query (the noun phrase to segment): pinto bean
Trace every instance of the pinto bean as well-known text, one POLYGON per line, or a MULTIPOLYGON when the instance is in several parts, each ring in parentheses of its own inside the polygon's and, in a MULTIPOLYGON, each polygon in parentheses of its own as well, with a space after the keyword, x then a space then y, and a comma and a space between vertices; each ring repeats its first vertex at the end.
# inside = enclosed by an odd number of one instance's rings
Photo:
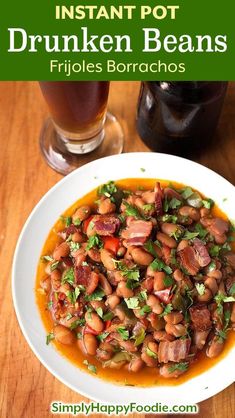
POLYGON ((126 248, 123 246, 119 247, 119 248, 117 252, 117 256, 119 257, 123 257, 124 256, 126 252, 126 248))
POLYGON ((97 313, 93 312, 86 312, 85 315, 85 319, 87 324, 94 330, 99 333, 103 331, 104 327, 104 324, 100 317, 99 317, 97 313))
POLYGON ((157 360, 158 346, 155 342, 151 341, 145 346, 147 347, 143 347, 143 350, 141 356, 142 361, 149 367, 156 367, 158 362, 157 360), (148 349, 156 355, 156 358, 149 355, 147 349, 148 349))
POLYGON ((174 238, 169 236, 164 233, 160 232, 158 232, 156 236, 156 237, 162 244, 167 246, 168 247, 172 249, 177 247, 177 243, 175 239, 174 238))
POLYGON ((109 251, 103 248, 100 251, 101 260, 104 266, 107 270, 115 270, 116 268, 115 263, 113 259, 113 254, 109 251))
MULTIPOLYGON (((156 314, 152 312, 147 316, 148 321, 151 323, 152 328, 154 328, 154 330, 163 330, 165 326, 165 322, 163 318, 156 314)), ((143 319, 143 316, 142 317, 143 319)))
POLYGON ((186 327, 184 325, 180 324, 178 324, 174 325, 170 323, 166 323, 165 330, 167 333, 172 335, 176 337, 176 338, 179 337, 185 336, 187 333, 186 327))
POLYGON ((164 223, 161 224, 161 230, 162 232, 170 237, 172 236, 179 231, 184 229, 182 227, 176 224, 164 222, 164 223))
POLYGON ((142 249, 143 248, 133 247, 135 248, 131 251, 131 255, 135 263, 140 265, 147 266, 153 261, 154 257, 149 253, 142 249))
POLYGON ((153 335, 155 340, 159 342, 162 341, 172 341, 176 338, 173 335, 169 334, 167 334, 167 332, 163 330, 158 330, 160 331, 154 331, 154 334, 153 335))
POLYGON ((113 290, 112 289, 112 288, 107 278, 101 273, 99 273, 99 281, 100 285, 104 292, 106 296, 111 295, 113 290))
POLYGON ((210 215, 210 210, 204 207, 200 208, 200 216, 201 218, 206 217, 208 217, 209 213, 210 215))
POLYGON ((117 295, 124 298, 129 298, 134 296, 134 293, 132 289, 127 288, 126 283, 125 281, 120 281, 117 286, 116 291, 117 295))
POLYGON ((72 234, 72 241, 77 243, 81 243, 85 241, 85 238, 81 232, 78 231, 72 234))
POLYGON ((227 238, 226 234, 222 234, 220 235, 218 234, 214 234, 214 238, 216 243, 219 244, 224 244, 226 242, 227 238))
POLYGON ((142 198, 146 204, 154 204, 155 202, 155 193, 150 191, 147 191, 142 193, 142 198))
POLYGON ((149 293, 152 292, 153 288, 153 283, 154 279, 151 277, 147 277, 146 279, 142 281, 141 286, 142 288, 147 290, 149 293))
POLYGON ((97 340, 95 336, 91 334, 84 334, 83 341, 83 343, 86 353, 90 355, 95 355, 97 350, 98 344, 97 340))
POLYGON ((183 273, 180 269, 176 269, 173 274, 174 279, 178 282, 183 281, 185 277, 183 273))
POLYGON ((141 358, 134 358, 129 364, 128 369, 129 371, 134 372, 138 372, 143 368, 145 363, 144 362, 141 358))
POLYGON ((112 202, 110 198, 104 198, 106 199, 101 199, 98 206, 98 213, 99 213, 103 215, 108 214, 115 212, 116 208, 116 205, 112 202))
POLYGON ((211 300, 212 298, 212 293, 210 289, 209 288, 205 288, 204 294, 202 295, 198 294, 197 297, 198 301, 203 302, 207 302, 211 300))
POLYGON ((40 285, 42 289, 45 289, 43 290, 47 293, 49 293, 49 292, 51 288, 51 278, 48 276, 44 278, 40 281, 40 285))
POLYGON ((56 340, 62 344, 69 345, 73 344, 75 340, 75 337, 71 330, 62 325, 56 325, 54 328, 54 336, 56 340))
POLYGON ((164 278, 165 280, 166 274, 163 272, 155 272, 154 277, 154 282, 153 287, 154 285, 154 291, 159 291, 165 289, 166 287, 164 283, 164 278))
POLYGON ((222 273, 221 271, 216 269, 217 270, 212 270, 212 271, 207 273, 207 274, 208 277, 212 277, 216 279, 217 280, 223 279, 222 278, 222 273))
POLYGON ((160 367, 159 371, 161 376, 163 376, 165 378, 178 378, 181 374, 185 373, 186 370, 181 370, 177 369, 171 372, 171 367, 175 365, 175 363, 172 363, 170 362, 160 367))
POLYGON ((189 246, 189 244, 188 240, 181 240, 178 245, 177 248, 177 252, 181 251, 182 250, 188 246, 189 246))
POLYGON ((70 248, 66 241, 61 243, 61 244, 56 247, 53 253, 53 256, 54 260, 59 261, 61 261, 63 257, 67 257, 68 256, 70 252, 70 248))
POLYGON ((119 344, 125 351, 129 352, 133 353, 131 352, 136 352, 138 349, 135 345, 133 341, 129 340, 125 341, 120 338, 118 338, 118 342, 119 344))
POLYGON ((113 355, 114 351, 114 348, 110 343, 106 342, 102 342, 99 346, 98 350, 97 348, 97 354, 96 352, 97 358, 101 361, 105 361, 110 360, 113 355))
POLYGON ((100 251, 96 248, 91 248, 91 249, 87 251, 88 256, 92 259, 90 260, 92 260, 97 263, 100 263, 101 261, 100 251))
POLYGON ((161 314, 163 312, 163 308, 159 300, 156 296, 152 295, 149 295, 147 299, 147 305, 151 307, 153 312, 157 314, 161 314))
POLYGON ((57 291, 61 285, 61 280, 62 274, 60 270, 56 269, 52 272, 51 273, 51 283, 53 290, 57 291))
POLYGON ((179 322, 183 321, 184 317, 182 313, 175 311, 176 312, 172 312, 164 316, 164 319, 167 323, 175 325, 181 323, 179 322))
POLYGON ((105 302, 103 300, 99 301, 97 300, 93 300, 95 301, 90 301, 90 305, 92 306, 94 310, 98 310, 96 309, 101 308, 104 312, 106 308, 105 302))
POLYGON ((91 209, 88 205, 84 205, 77 209, 72 216, 72 219, 73 223, 79 220, 79 221, 83 221, 87 219, 90 215, 91 213, 91 209))
POLYGON ((206 351, 206 355, 210 358, 212 358, 216 357, 223 351, 224 345, 224 341, 216 336, 214 336, 210 343, 209 343, 206 351))
POLYGON ((200 219, 200 211, 197 209, 190 206, 182 206, 179 210, 180 215, 183 216, 191 218, 194 221, 199 221, 200 219))
POLYGON ((115 309, 118 304, 120 304, 120 299, 116 294, 112 294, 108 296, 106 301, 106 305, 108 305, 111 310, 115 309))
POLYGON ((218 285, 216 279, 212 277, 207 277, 205 281, 204 282, 205 286, 209 288, 211 291, 214 297, 218 291, 218 285))
POLYGON ((86 293, 89 295, 93 293, 97 287, 99 282, 99 276, 96 272, 92 271, 90 275, 89 281, 87 286, 86 289, 86 293))

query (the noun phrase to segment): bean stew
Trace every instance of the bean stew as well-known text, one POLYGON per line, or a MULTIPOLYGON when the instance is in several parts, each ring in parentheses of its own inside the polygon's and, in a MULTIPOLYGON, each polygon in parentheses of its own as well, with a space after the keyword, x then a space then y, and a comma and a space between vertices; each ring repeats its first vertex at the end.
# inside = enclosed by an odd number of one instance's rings
POLYGON ((147 386, 159 384, 178 384, 204 371, 225 355, 234 343, 235 317, 235 252, 233 252, 234 228, 232 224, 211 199, 205 197, 197 191, 179 184, 149 179, 127 179, 114 182, 108 182, 75 203, 57 222, 51 231, 44 246, 38 269, 36 284, 36 297, 42 318, 48 332, 46 343, 53 343, 61 353, 81 368, 100 377, 117 383, 140 386, 147 386))

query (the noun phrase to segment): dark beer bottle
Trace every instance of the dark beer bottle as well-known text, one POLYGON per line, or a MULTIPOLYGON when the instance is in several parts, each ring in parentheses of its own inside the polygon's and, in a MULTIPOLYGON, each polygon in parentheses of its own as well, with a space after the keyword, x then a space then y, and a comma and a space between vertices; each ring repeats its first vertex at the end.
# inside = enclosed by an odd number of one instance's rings
POLYGON ((208 145, 215 131, 223 103, 227 87, 228 82, 172 82, 161 81, 157 82, 142 82, 141 87, 138 104, 137 117, 137 129, 139 134, 142 139, 152 150, 162 152, 185 156, 189 156, 208 145))

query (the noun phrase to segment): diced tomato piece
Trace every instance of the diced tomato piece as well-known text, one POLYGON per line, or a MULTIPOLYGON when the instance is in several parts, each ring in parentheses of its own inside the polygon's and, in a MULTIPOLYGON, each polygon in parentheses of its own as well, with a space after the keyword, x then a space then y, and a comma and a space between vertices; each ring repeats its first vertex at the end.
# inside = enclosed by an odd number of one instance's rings
POLYGON ((116 255, 118 250, 120 246, 120 239, 116 237, 106 236, 102 238, 104 243, 104 247, 105 249, 110 251, 116 255))
POLYGON ((158 291, 154 292, 154 293, 160 300, 161 301, 166 304, 169 304, 173 296, 173 294, 170 294, 171 290, 172 287, 168 287, 168 288, 158 291))
POLYGON ((84 330, 84 334, 90 334, 95 335, 95 336, 99 334, 99 332, 98 332, 93 329, 88 325, 86 325, 84 330))
POLYGON ((86 219, 83 223, 83 232, 86 233, 88 228, 89 223, 91 222, 95 215, 91 215, 90 217, 86 219))

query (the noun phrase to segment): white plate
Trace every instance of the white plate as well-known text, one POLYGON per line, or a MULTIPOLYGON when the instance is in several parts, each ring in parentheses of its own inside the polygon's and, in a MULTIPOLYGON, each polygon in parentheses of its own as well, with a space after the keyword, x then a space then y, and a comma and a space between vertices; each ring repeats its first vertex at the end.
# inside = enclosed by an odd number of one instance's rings
POLYGON ((191 161, 177 157, 164 154, 148 153, 130 153, 103 158, 90 163, 76 170, 56 184, 41 200, 34 209, 25 224, 18 241, 15 252, 13 264, 12 287, 14 304, 19 323, 25 337, 33 351, 45 367, 62 382, 72 389, 93 400, 114 403, 125 403, 136 402, 144 404, 151 404, 158 402, 171 404, 194 403, 202 401, 214 395, 228 386, 234 381, 235 373, 235 346, 228 355, 212 368, 198 376, 178 386, 153 387, 147 388, 123 387, 109 383, 82 371, 60 355, 53 346, 46 346, 45 341, 45 330, 35 302, 34 287, 37 266, 42 247, 52 226, 62 213, 78 199, 97 186, 110 180, 116 180, 122 178, 150 178, 165 179, 184 183, 197 189, 215 201, 231 219, 235 219, 235 189, 230 183, 220 176, 207 168, 191 161))

